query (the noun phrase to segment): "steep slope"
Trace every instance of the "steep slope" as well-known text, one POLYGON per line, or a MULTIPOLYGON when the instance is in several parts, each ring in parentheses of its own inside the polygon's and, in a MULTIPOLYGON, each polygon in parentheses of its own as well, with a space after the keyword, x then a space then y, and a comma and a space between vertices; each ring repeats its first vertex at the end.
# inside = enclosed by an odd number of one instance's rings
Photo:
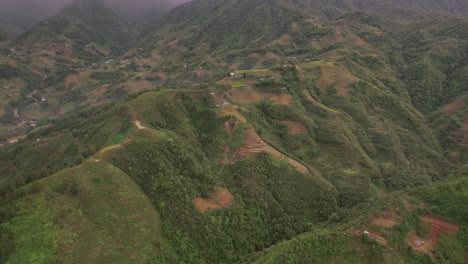
POLYGON ((463 201, 468 198, 468 180, 465 169, 465 177, 442 182, 431 186, 408 190, 405 194, 392 195, 381 201, 369 205, 366 213, 362 214, 358 211, 351 212, 348 219, 354 223, 354 228, 344 227, 328 230, 317 230, 298 236, 291 240, 277 244, 261 253, 255 263, 300 263, 304 262, 321 263, 443 263, 466 263, 467 258, 466 251, 468 247, 466 236, 468 229, 465 223, 468 219, 466 203, 463 201), (402 251, 396 252, 396 247, 402 251))
MULTIPOLYGON (((349 11, 355 11, 360 10, 360 11, 383 12, 396 12, 398 11, 422 13, 441 14, 445 14, 468 15, 468 3, 463 0, 440 0, 442 1, 434 0, 413 0, 409 1, 399 0, 340 0, 334 2, 332 4, 349 11)), ((312 1, 324 3, 330 5, 329 1, 313 0, 312 1)))
MULTIPOLYGON (((64 118, 35 131, 23 141, 0 150, 2 175, 10 176, 1 180, 4 185, 1 208, 10 212, 2 215, 2 233, 8 234, 0 243, 11 261, 35 257, 49 259, 96 261, 137 259, 164 263, 189 262, 194 259, 207 262, 243 263, 255 261, 258 252, 307 231, 315 231, 317 226, 331 225, 333 234, 340 233, 339 247, 334 250, 335 235, 324 237, 335 257, 353 255, 362 260, 359 250, 345 251, 355 235, 343 237, 342 231, 361 227, 362 223, 388 203, 379 192, 431 182, 439 178, 444 165, 437 161, 441 157, 424 127, 404 128, 399 123, 408 106, 393 98, 391 110, 400 109, 402 116, 387 116, 387 128, 394 136, 377 131, 367 139, 366 131, 341 110, 329 108, 303 93, 301 88, 290 82, 289 104, 266 100, 235 106, 230 115, 226 106, 219 106, 219 101, 230 100, 231 88, 213 85, 201 89, 172 91, 166 90, 142 93, 100 113, 95 110, 64 118), (30 235, 29 229, 20 229, 38 217, 46 227, 43 233, 34 233, 42 242, 26 246, 21 242, 30 235), (290 135, 284 121, 303 125, 308 129, 300 134, 290 135), (228 145, 228 153, 245 153, 246 147, 251 151, 246 155, 237 155, 228 163, 222 162, 228 145), (160 213, 162 235, 150 220, 158 219, 153 208, 160 213), (134 221, 146 229, 121 229, 134 221), (36 213, 23 218, 18 212, 26 212, 32 207, 36 213), (276 152, 254 150, 259 143, 276 152), (93 235, 93 241, 108 241, 105 245, 85 243, 93 235), (136 195, 135 182, 147 196, 136 195), (226 123, 237 124, 229 136, 226 123), (299 163, 309 171, 301 171, 290 159, 299 163), (145 210, 135 209, 135 202, 143 203, 145 210), (206 210, 198 206, 200 201, 210 204, 206 210), (128 244, 119 242, 138 238, 137 242, 128 244), (57 215, 61 215, 59 222, 48 223, 57 215), (399 149, 390 149, 395 144, 407 145, 399 149), (398 174, 397 168, 407 170, 407 174, 398 174), (412 133, 412 129, 418 130, 420 139, 412 133), (75 210, 83 210, 84 214, 74 215, 75 210), (49 175, 65 167, 75 167, 49 175), (390 164, 396 169, 387 174, 390 164), (51 153, 45 158, 39 153, 51 153), (126 198, 130 193, 136 200, 126 198), (225 194, 229 202, 223 203, 225 194), (153 207, 147 209, 150 200, 153 207), (415 167, 404 165, 411 162, 415 167), (110 238, 108 232, 116 233, 110 238)), ((255 91, 266 98, 280 98, 280 93, 255 85, 255 91)), ((378 95, 376 101, 392 100, 390 96, 378 95)), ((377 108, 385 107, 385 103, 378 103, 377 108)), ((419 118, 413 115, 415 125, 419 118)), ((374 246, 363 244, 364 249, 374 246)))
MULTIPOLYGON (((44 87, 49 92, 64 82, 63 89, 80 110, 45 120, 24 138, 0 149, 0 207, 7 214, 0 214, 0 227, 7 235, 0 240, 1 255, 18 262, 39 256, 50 262, 56 258, 79 259, 83 262, 130 262, 179 263, 274 263, 285 262, 362 263, 427 263, 433 261, 461 263, 466 259, 466 170, 465 127, 462 120, 466 115, 464 18, 430 16, 438 22, 426 27, 429 12, 449 13, 434 2, 414 1, 414 8, 406 13, 390 8, 396 2, 337 1, 332 5, 323 1, 278 0, 228 1, 201 0, 178 7, 162 20, 158 31, 139 48, 133 49, 117 60, 107 60, 79 70, 67 78, 68 71, 44 87), (49 231, 38 234, 41 242, 25 247, 29 232, 20 232, 36 218, 60 220, 40 222, 49 231), (167 87, 136 93, 118 102, 85 110, 88 102, 99 105, 107 92, 117 100, 126 90, 126 85, 135 87, 134 92, 160 85, 167 87), (421 97, 419 82, 443 76, 447 79, 421 97), (140 189, 138 201, 148 208, 141 212, 125 199, 127 193, 136 194, 140 189), (129 240, 144 237, 133 245, 126 244, 124 227, 135 220, 140 228, 130 229, 129 240), (86 245, 92 231, 88 223, 95 223, 95 241, 110 241, 86 245), (40 215, 24 217, 31 203, 40 215), (107 205, 112 215, 107 218, 98 212, 107 205), (150 220, 159 221, 160 216, 162 235, 150 220), (390 16, 394 11, 407 19, 399 20, 390 16), (73 214, 78 207, 88 214, 73 214), (116 241, 107 235, 115 231, 116 241), (423 65, 431 69, 418 71, 423 65), (456 166, 463 168, 453 174, 456 166)), ((10 57, 6 73, 17 73, 19 58, 10 57)))
POLYGON ((138 40, 135 30, 106 6, 102 0, 76 0, 60 11, 55 17, 41 22, 36 26, 23 34, 17 39, 15 48, 20 55, 24 56, 23 60, 30 60, 39 67, 49 66, 52 67, 58 63, 65 64, 69 66, 98 61, 102 56, 117 55, 122 53, 138 40))
POLYGON ((19 190, 20 195, 13 203, 2 205, 2 219, 8 221, 9 225, 1 225, 2 236, 0 260, 10 263, 50 263, 56 261, 68 263, 77 262, 121 263, 130 261, 141 263, 148 261, 159 251, 160 247, 167 247, 167 243, 162 234, 160 218, 148 198, 134 182, 123 172, 106 162, 87 163, 82 166, 63 171, 19 190))

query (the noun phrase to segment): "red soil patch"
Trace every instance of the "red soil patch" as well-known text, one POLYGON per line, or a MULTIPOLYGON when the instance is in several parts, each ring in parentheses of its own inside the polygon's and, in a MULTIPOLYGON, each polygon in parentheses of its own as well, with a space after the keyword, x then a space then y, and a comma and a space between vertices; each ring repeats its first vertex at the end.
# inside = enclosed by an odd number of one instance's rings
POLYGON ((307 133, 307 128, 301 123, 297 122, 285 121, 281 121, 281 123, 282 123, 288 127, 288 133, 292 135, 307 133))
POLYGON ((424 215, 420 217, 421 225, 430 227, 430 234, 425 238, 419 238, 414 231, 408 238, 408 243, 415 251, 428 254, 433 256, 432 249, 437 248, 438 244, 438 240, 441 234, 447 234, 454 235, 458 233, 461 227, 458 224, 450 222, 446 220, 438 218, 428 215, 424 215))
POLYGON ((266 93, 260 93, 261 96, 268 99, 269 100, 274 102, 275 103, 283 105, 289 105, 292 101, 292 96, 288 94, 284 94, 266 93))
POLYGON ((193 202, 194 202, 195 207, 201 212, 207 212, 205 211, 210 210, 228 207, 233 202, 234 198, 230 192, 226 189, 219 189, 219 190, 211 194, 210 194, 209 198, 204 198, 196 197, 193 202))
POLYGON ((443 112, 446 113, 450 113, 463 109, 465 105, 465 101, 464 97, 461 97, 459 98, 453 102, 444 106, 442 109, 443 112))
POLYGON ((351 91, 350 84, 356 81, 356 78, 347 71, 335 66, 329 67, 322 67, 322 75, 318 83, 321 90, 325 90, 329 88, 329 87, 333 85, 337 91, 337 94, 341 96, 349 96, 351 91))
POLYGON ((104 84, 106 85, 101 85, 101 86, 96 95, 97 99, 98 98, 102 97, 110 86, 110 84, 104 84))
POLYGON ((126 84, 127 87, 133 92, 141 91, 147 89, 149 89, 153 87, 153 84, 150 82, 146 80, 135 80, 131 81, 128 81, 126 84))
POLYGON ((255 131, 254 129, 250 128, 249 129, 245 129, 243 132, 243 138, 244 138, 242 146, 237 150, 237 153, 239 157, 246 157, 267 151, 267 149, 268 145, 261 139, 255 131))
POLYGON ((335 34, 337 41, 342 42, 343 42, 347 39, 350 43, 354 43, 360 46, 366 45, 366 41, 352 33, 348 25, 344 24, 345 25, 336 25, 335 28, 335 34))
POLYGON ((458 233, 460 231, 460 227, 457 223, 452 223, 446 220, 434 217, 427 215, 423 215, 425 216, 420 216, 421 223, 424 224, 430 224, 431 226, 431 230, 430 234, 432 239, 432 243, 433 247, 437 247, 439 238, 442 233, 454 235, 458 233))
POLYGON ((248 104, 257 102, 261 100, 262 99, 260 95, 254 90, 250 87, 246 87, 242 88, 232 89, 227 92, 228 95, 235 104, 248 104))
POLYGON ((87 72, 80 72, 80 73, 76 75, 68 76, 65 80, 65 87, 68 89, 74 90, 75 89, 80 85, 80 79, 87 78, 89 77, 91 73, 86 71, 87 72))
POLYGON ((372 224, 388 228, 390 228, 394 227, 397 223, 398 222, 394 219, 390 218, 385 218, 377 217, 379 218, 375 218, 372 220, 372 224))
POLYGON ((309 172, 308 168, 301 163, 293 159, 286 156, 279 151, 270 146, 263 141, 258 135, 253 128, 243 130, 243 135, 244 138, 242 146, 238 148, 235 158, 240 159, 260 153, 264 152, 268 153, 277 159, 282 160, 287 160, 289 164, 293 166, 297 171, 304 174, 308 174, 309 172))
POLYGON ((417 232, 412 232, 408 238, 407 241, 408 245, 412 247, 414 251, 421 253, 424 253, 433 256, 433 254, 431 250, 433 248, 430 240, 426 240, 420 237, 415 233, 417 232))

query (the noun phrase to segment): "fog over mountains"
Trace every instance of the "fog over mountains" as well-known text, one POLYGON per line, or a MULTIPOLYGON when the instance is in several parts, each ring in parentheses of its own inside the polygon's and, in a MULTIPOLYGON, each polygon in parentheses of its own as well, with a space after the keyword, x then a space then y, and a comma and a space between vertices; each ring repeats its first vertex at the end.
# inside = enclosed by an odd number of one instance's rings
MULTIPOLYGON (((2 0, 0 3, 0 29, 11 34, 17 34, 31 27, 38 22, 48 17, 52 16, 72 1, 73 0, 2 0)), ((171 8, 182 3, 187 2, 187 0, 136 0, 132 1, 122 0, 102 0, 105 2, 116 12, 128 19, 137 19, 140 17, 149 15, 154 12, 157 15, 167 11, 171 8)))

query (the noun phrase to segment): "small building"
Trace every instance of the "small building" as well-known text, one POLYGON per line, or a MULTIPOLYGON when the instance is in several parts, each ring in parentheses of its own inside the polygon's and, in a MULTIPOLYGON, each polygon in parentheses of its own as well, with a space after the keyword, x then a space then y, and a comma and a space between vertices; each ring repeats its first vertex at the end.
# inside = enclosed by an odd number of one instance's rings
POLYGON ((217 103, 217 107, 222 107, 220 108, 225 107, 229 105, 230 105, 230 103, 226 101, 222 102, 224 103, 218 104, 217 103))

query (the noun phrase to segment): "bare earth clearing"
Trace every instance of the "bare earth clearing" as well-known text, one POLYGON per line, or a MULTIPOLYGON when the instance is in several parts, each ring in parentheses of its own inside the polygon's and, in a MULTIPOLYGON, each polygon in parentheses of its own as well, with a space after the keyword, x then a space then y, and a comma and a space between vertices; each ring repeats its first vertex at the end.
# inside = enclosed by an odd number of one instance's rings
POLYGON ((307 129, 302 123, 289 121, 281 121, 281 123, 282 123, 288 127, 288 132, 290 135, 294 135, 298 134, 307 133, 307 129))
POLYGON ((201 212, 205 212, 209 210, 217 209, 227 207, 233 202, 234 198, 230 192, 226 189, 219 188, 218 191, 214 192, 215 193, 210 194, 209 198, 205 198, 197 197, 193 201, 196 208, 201 212))
POLYGON ((265 143, 257 134, 254 129, 250 128, 251 129, 245 129, 243 133, 244 140, 242 145, 237 151, 236 158, 240 159, 260 153, 264 152, 268 153, 277 159, 282 160, 287 160, 289 164, 296 168, 295 169, 301 173, 306 174, 310 173, 306 166, 299 162, 282 154, 282 153, 265 143))

